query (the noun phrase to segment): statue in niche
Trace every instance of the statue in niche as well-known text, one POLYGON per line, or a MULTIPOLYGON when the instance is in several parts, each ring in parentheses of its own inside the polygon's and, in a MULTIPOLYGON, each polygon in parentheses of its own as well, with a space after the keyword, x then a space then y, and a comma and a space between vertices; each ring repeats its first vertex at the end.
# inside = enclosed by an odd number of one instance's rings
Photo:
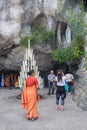
POLYGON ((58 27, 57 36, 58 40, 58 44, 61 44, 61 39, 62 41, 61 36, 61 23, 59 23, 58 27))
POLYGON ((65 34, 66 40, 66 41, 68 44, 71 43, 71 30, 68 24, 67 26, 65 34))
POLYGON ((52 27, 53 22, 51 17, 48 17, 48 29, 49 31, 53 28, 52 27))

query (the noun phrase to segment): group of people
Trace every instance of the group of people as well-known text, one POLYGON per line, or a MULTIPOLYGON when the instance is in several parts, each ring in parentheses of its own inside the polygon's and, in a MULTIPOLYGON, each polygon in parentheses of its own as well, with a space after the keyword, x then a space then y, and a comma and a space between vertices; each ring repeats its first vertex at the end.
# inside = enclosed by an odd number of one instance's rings
MULTIPOLYGON (((35 78, 35 74, 34 70, 29 70, 31 71, 27 74, 30 75, 25 79, 24 83, 24 87, 23 87, 21 99, 22 99, 22 108, 26 109, 26 118, 29 120, 34 120, 38 119, 38 112, 37 108, 38 96, 37 87, 38 89, 38 81, 36 77, 35 78)), ((55 107, 58 111, 59 107, 59 100, 61 96, 61 111, 64 111, 64 103, 66 96, 66 92, 65 87, 64 87, 66 83, 68 84, 69 88, 68 94, 69 93, 70 95, 72 80, 74 80, 74 79, 73 75, 69 73, 64 76, 63 72, 60 69, 57 73, 57 75, 56 77, 53 70, 51 70, 49 75, 48 76, 48 81, 49 87, 48 94, 51 95, 49 94, 54 94, 55 87, 56 85, 56 105, 55 107)))
POLYGON ((19 87, 17 86, 18 80, 18 74, 10 73, 11 74, 7 73, 9 74, 2 73, 0 76, 0 88, 7 88, 11 89, 15 87, 19 87))
POLYGON ((61 96, 61 111, 64 111, 64 103, 66 96, 66 91, 65 86, 67 83, 68 87, 68 95, 70 95, 72 83, 74 81, 74 77, 73 76, 69 71, 65 76, 62 70, 58 70, 57 75, 58 76, 55 75, 53 70, 51 70, 49 75, 48 76, 48 84, 49 88, 48 91, 48 95, 53 94, 54 94, 55 87, 56 89, 56 104, 55 108, 58 109, 59 109, 59 100, 61 96))
POLYGON ((72 86, 74 82, 74 78, 72 74, 71 74, 69 70, 68 72, 65 76, 62 70, 58 70, 57 75, 55 75, 53 70, 51 70, 49 75, 48 76, 48 87, 49 87, 48 91, 48 95, 53 94, 54 94, 54 91, 57 85, 57 77, 59 72, 60 72, 62 77, 64 78, 65 82, 65 84, 66 82, 69 87, 68 94, 70 94, 71 90, 71 86, 72 86))

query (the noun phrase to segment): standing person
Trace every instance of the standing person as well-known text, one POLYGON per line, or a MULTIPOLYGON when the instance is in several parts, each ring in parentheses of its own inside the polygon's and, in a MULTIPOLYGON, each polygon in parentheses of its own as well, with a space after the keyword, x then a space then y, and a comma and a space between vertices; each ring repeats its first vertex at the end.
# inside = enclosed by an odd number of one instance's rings
POLYGON ((66 82, 66 77, 63 71, 62 70, 62 75, 64 78, 66 82))
POLYGON ((62 76, 62 72, 60 71, 58 71, 57 75, 56 79, 55 77, 57 83, 56 96, 56 104, 55 108, 58 109, 59 109, 59 102, 61 96, 61 111, 64 111, 64 104, 66 96, 66 92, 64 87, 66 83, 65 80, 64 76, 62 76))
POLYGON ((12 89, 14 86, 13 80, 13 76, 11 72, 10 77, 10 85, 9 89, 12 89))
POLYGON ((54 94, 54 87, 55 77, 54 72, 55 71, 51 70, 49 75, 48 76, 48 87, 49 85, 48 95, 52 94, 50 93, 54 94))
POLYGON ((38 81, 36 77, 35 76, 34 70, 31 70, 29 73, 29 77, 27 78, 26 79, 24 83, 24 85, 22 93, 22 108, 25 108, 26 110, 26 118, 29 120, 34 120, 38 119, 38 115, 37 104, 37 95, 38 81))
POLYGON ((4 88, 4 74, 2 72, 1 77, 1 88, 4 88))
POLYGON ((66 82, 68 85, 69 86, 69 90, 68 94, 70 95, 72 83, 73 79, 74 81, 74 76, 72 75, 70 71, 68 71, 68 73, 66 75, 66 82))
POLYGON ((11 76, 7 75, 5 77, 5 87, 10 87, 10 77, 11 76))

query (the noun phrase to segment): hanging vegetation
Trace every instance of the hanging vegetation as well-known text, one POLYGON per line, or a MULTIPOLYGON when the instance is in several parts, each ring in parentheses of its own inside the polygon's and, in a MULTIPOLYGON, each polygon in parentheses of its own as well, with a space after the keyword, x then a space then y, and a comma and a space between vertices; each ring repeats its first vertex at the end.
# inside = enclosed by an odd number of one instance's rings
POLYGON ((75 37, 77 38, 73 40, 73 43, 71 47, 70 45, 70 47, 59 50, 55 50, 52 54, 53 59, 56 61, 60 62, 61 63, 74 60, 76 59, 80 59, 84 54, 84 47, 83 49, 84 42, 84 38, 80 37, 75 37))
POLYGON ((31 36, 26 36, 22 37, 20 41, 20 45, 28 46, 27 45, 28 40, 29 38, 31 42, 31 46, 32 45, 39 43, 42 43, 46 41, 52 40, 54 37, 54 33, 51 29, 50 32, 48 29, 47 31, 46 25, 45 27, 39 19, 39 22, 33 26, 32 27, 31 32, 31 36))
POLYGON ((84 54, 84 44, 85 42, 84 37, 87 33, 87 27, 84 21, 85 13, 83 9, 84 8, 81 8, 81 12, 82 13, 78 14, 75 12, 73 10, 70 6, 69 9, 68 8, 64 16, 64 17, 67 21, 67 22, 71 28, 72 32, 72 45, 70 47, 62 49, 63 50, 55 50, 52 54, 52 56, 54 60, 62 63, 64 62, 71 61, 76 59, 80 59, 84 54))

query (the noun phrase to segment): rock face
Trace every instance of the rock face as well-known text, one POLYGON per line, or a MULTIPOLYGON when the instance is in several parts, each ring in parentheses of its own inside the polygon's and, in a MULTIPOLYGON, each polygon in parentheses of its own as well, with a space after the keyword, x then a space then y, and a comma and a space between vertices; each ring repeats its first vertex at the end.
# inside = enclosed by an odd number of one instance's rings
POLYGON ((0 65, 0 69, 9 70, 9 69, 11 70, 15 70, 15 69, 19 70, 21 61, 23 57, 23 53, 25 52, 25 49, 18 47, 17 45, 20 37, 19 36, 21 28, 21 23, 23 14, 23 10, 22 1, 20 0, 14 0, 16 1, 10 0, 1 0, 0 3, 0 62, 1 60, 0 65))
POLYGON ((54 40, 53 42, 51 41, 47 42, 49 43, 45 43, 41 45, 41 44, 36 45, 34 48, 34 53, 35 53, 38 65, 40 71, 45 72, 46 71, 50 71, 51 67, 52 69, 53 67, 52 61, 53 62, 51 54, 54 47, 55 49, 56 47, 54 40))
MULTIPOLYGON (((86 34, 85 41, 84 49, 85 51, 85 57, 83 58, 82 59, 79 65, 79 67, 76 73, 79 77, 77 81, 75 82, 77 82, 76 85, 75 94, 73 98, 76 102, 77 105, 82 108, 82 109, 87 111, 87 36, 86 34)), ((87 25, 87 14, 86 12, 85 19, 84 20, 87 25)))
MULTIPOLYGON (((58 19, 59 20, 57 16, 58 11, 60 11, 61 1, 63 4, 64 8, 68 6, 68 5, 72 5, 73 8, 77 9, 77 1, 72 2, 69 0, 54 0, 14 0, 16 1, 10 0, 0 0, 0 60, 0 69, 3 70, 20 70, 20 68, 23 58, 23 56, 25 52, 25 47, 20 47, 19 45, 19 41, 21 37, 29 34, 29 29, 31 24, 36 21, 39 17, 43 17, 45 20, 46 28, 47 26, 48 30, 52 29, 55 30, 58 19), (13 60, 14 58, 14 62, 13 60)), ((34 46, 36 47, 34 48, 38 66, 39 66, 39 70, 43 70, 47 71, 49 67, 49 69, 53 68, 52 61, 51 53, 53 49, 62 47, 61 43, 57 45, 56 46, 55 41, 52 41, 38 45, 34 46)), ((66 27, 63 22, 61 25, 61 27, 62 25, 64 36, 66 27)), ((57 30, 58 32, 58 36, 60 40, 61 31, 58 30, 60 29, 59 26, 57 30)), ((66 46, 65 44, 64 46, 66 46)))
MULTIPOLYGON (((87 63, 86 59, 87 61, 86 57, 87 57, 87 53, 86 55, 81 61, 80 66, 79 64, 79 68, 77 72, 77 75, 79 75, 79 79, 77 81, 76 87, 75 94, 73 98, 76 102, 78 106, 85 110, 87 110, 87 68, 86 70, 85 66, 87 63)), ((85 50, 86 54, 87 52, 87 38, 86 36, 85 50)))
MULTIPOLYGON (((18 46, 19 42, 21 36, 28 35, 27 32, 28 29, 33 20, 39 15, 43 13, 46 15, 47 15, 47 26, 48 28, 52 28, 52 25, 53 19, 50 18, 53 16, 55 16, 55 10, 57 10, 57 0, 23 0, 14 0, 16 1, 10 0, 0 0, 0 69, 11 70, 20 70, 20 67, 22 62, 23 56, 25 52, 25 48, 21 47, 18 46), (14 58, 14 62, 13 60, 14 58)), ((50 58, 51 57, 47 58, 50 59, 50 58)), ((45 55, 45 52, 44 53, 45 55)), ((50 63, 50 60, 49 61, 50 63)))
MULTIPOLYGON (((43 15, 43 18, 44 16, 46 22, 45 23, 48 30, 53 29, 54 31, 56 27, 56 23, 58 19, 56 19, 56 14, 60 9, 60 0, 38 0, 0 0, 0 60, 0 69, 9 70, 9 69, 14 70, 20 70, 20 68, 23 58, 23 56, 25 52, 25 47, 24 49, 20 47, 19 46, 19 41, 21 37, 29 34, 29 30, 31 23, 43 15), (14 62, 13 64, 13 59, 11 58, 14 58, 14 62), (11 68, 8 67, 11 65, 11 68)), ((56 48, 60 45, 56 45, 56 47, 53 40, 52 44, 47 43, 47 46, 45 47, 41 44, 39 48, 38 50, 38 44, 35 51, 38 52, 36 56, 38 65, 39 65, 39 69, 42 70, 43 68, 46 70, 50 69, 53 67, 51 61, 52 63, 51 53, 53 49, 53 46, 54 45, 56 48), (40 61, 40 59, 38 54, 39 52, 42 57, 40 61), (43 50, 42 52, 42 49, 40 50, 41 47, 43 50), (47 50, 48 47, 48 52, 47 50), (44 62, 45 60, 45 64, 44 62)), ((73 5, 75 4, 69 1, 71 0, 61 0, 64 6, 68 6, 69 4, 73 5)), ((65 34, 65 29, 64 32, 65 34)), ((60 40, 60 35, 59 37, 60 40)), ((61 34, 57 34, 59 35, 61 34)))

